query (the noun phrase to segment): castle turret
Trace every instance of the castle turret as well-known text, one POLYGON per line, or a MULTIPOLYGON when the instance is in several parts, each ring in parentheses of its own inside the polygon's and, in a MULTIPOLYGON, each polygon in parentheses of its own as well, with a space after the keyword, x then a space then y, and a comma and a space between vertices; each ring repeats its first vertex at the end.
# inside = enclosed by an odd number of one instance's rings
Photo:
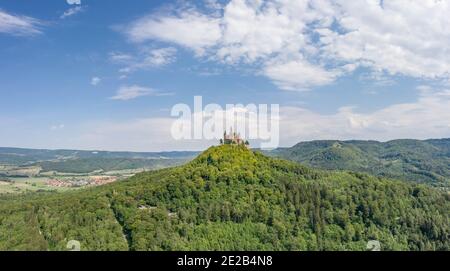
POLYGON ((249 142, 248 141, 241 138, 241 134, 239 133, 233 132, 233 128, 231 126, 230 130, 230 134, 227 134, 225 130, 223 139, 220 140, 220 144, 231 145, 244 145, 248 147, 249 146, 249 142))

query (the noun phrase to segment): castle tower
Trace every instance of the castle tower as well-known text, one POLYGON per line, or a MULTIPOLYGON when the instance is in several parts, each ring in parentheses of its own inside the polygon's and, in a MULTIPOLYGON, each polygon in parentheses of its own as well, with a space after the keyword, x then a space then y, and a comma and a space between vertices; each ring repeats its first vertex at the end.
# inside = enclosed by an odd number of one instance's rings
POLYGON ((236 132, 233 132, 233 127, 230 127, 229 133, 228 135, 226 131, 224 131, 224 134, 223 139, 220 140, 220 144, 227 145, 243 145, 249 148, 249 144, 248 140, 243 140, 245 139, 241 138, 241 134, 236 132))

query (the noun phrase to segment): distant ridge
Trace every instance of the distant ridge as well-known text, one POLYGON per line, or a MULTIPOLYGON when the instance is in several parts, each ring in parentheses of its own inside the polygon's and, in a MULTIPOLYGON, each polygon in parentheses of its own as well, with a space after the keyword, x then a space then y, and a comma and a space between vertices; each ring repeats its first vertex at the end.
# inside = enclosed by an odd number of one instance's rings
POLYGON ((90 150, 92 151, 84 150, 59 150, 37 149, 18 148, 0 147, 0 163, 19 164, 30 163, 40 161, 45 161, 59 159, 90 158, 116 158, 139 159, 158 159, 162 158, 179 159, 193 158, 201 152, 187 151, 150 152, 122 152, 90 150))
POLYGON ((379 176, 388 177, 431 184, 435 186, 450 187, 450 139, 435 139, 423 140, 402 139, 385 142, 353 140, 346 141, 330 140, 325 140, 305 142, 301 142, 290 148, 280 148, 266 153, 271 155, 298 162, 311 166, 326 169, 350 170, 370 173, 379 176))

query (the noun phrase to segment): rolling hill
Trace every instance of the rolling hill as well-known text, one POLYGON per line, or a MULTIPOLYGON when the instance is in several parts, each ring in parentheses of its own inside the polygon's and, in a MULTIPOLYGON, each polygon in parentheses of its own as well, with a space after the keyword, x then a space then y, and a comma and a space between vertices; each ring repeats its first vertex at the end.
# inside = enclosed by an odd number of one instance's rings
POLYGON ((60 194, 37 193, 32 195, 0 197, 0 250, 67 250, 68 240, 79 240, 82 250, 365 250, 368 240, 379 240, 383 250, 450 250, 450 195, 427 186, 375 177, 362 173, 324 171, 307 167, 288 161, 271 158, 238 146, 211 147, 192 161, 183 166, 138 174, 127 180, 99 187, 60 194))
POLYGON ((396 140, 387 142, 367 141, 337 141, 333 140, 325 141, 320 141, 302 142, 290 148, 281 148, 267 153, 274 156, 302 163, 311 166, 323 169, 340 170, 347 170, 370 173, 377 176, 393 178, 430 184, 439 187, 450 187, 450 139, 435 139, 422 141, 418 140, 396 140))
POLYGON ((119 152, 97 151, 65 150, 26 149, 16 148, 0 148, 0 176, 35 176, 42 172, 49 172, 87 174, 95 172, 102 172, 135 169, 157 169, 181 165, 194 158, 199 152, 119 152))
POLYGON ((113 159, 117 158, 124 159, 181 159, 192 158, 199 154, 198 152, 180 151, 182 152, 121 152, 99 151, 71 150, 58 150, 36 149, 12 148, 0 147, 0 164, 20 165, 34 163, 42 161, 78 159, 87 159, 91 158, 100 159, 113 159))

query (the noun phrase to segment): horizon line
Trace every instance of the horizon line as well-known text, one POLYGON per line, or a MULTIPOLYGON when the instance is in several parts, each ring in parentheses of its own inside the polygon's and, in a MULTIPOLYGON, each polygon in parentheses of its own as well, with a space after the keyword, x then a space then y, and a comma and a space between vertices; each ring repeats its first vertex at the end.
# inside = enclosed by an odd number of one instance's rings
MULTIPOLYGON (((0 146, 0 149, 14 149, 29 150, 52 151, 72 151, 95 152, 108 152, 115 153, 113 152, 140 153, 165 153, 176 152, 174 153, 188 152, 195 153, 204 151, 206 149, 198 150, 173 150, 151 151, 141 151, 119 150, 110 150, 74 148, 62 148, 28 147, 4 146, 0 146)), ((422 141, 439 140, 450 140, 450 137, 444 137, 440 138, 431 138, 423 139, 405 138, 401 138, 386 140, 360 139, 347 139, 343 140, 335 139, 329 139, 307 140, 302 140, 298 142, 291 146, 280 146, 276 148, 272 149, 262 149, 265 150, 270 150, 287 148, 291 148, 301 143, 316 142, 327 142, 331 141, 346 142, 356 141, 365 142, 369 142, 388 143, 393 141, 406 140, 422 141)), ((256 150, 261 150, 261 148, 250 148, 256 150)), ((205 149, 212 147, 218 145, 213 145, 205 149)))

